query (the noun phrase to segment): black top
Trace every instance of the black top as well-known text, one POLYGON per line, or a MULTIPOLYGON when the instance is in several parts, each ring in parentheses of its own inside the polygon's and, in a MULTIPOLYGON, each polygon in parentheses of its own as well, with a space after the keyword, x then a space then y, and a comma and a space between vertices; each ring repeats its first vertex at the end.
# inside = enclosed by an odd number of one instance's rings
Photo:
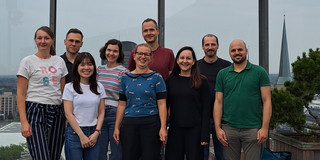
POLYGON ((212 63, 207 63, 203 58, 197 61, 198 65, 201 74, 207 77, 210 89, 211 101, 211 111, 212 113, 214 103, 215 95, 215 91, 216 79, 218 72, 222 69, 227 67, 231 65, 232 63, 223 59, 219 58, 214 62, 212 63))
POLYGON ((68 73, 65 78, 65 82, 66 84, 70 82, 72 82, 72 70, 73 64, 68 60, 66 56, 66 51, 64 54, 60 56, 64 61, 65 61, 68 72, 68 73))
POLYGON ((166 79, 167 93, 168 94, 167 99, 167 105, 170 109, 170 116, 169 118, 170 122, 170 126, 183 127, 192 127, 197 125, 201 125, 201 142, 209 142, 210 122, 210 103, 209 86, 207 80, 205 79, 202 80, 202 85, 197 89, 191 87, 191 77, 184 77, 177 75, 175 76, 171 76, 166 79))

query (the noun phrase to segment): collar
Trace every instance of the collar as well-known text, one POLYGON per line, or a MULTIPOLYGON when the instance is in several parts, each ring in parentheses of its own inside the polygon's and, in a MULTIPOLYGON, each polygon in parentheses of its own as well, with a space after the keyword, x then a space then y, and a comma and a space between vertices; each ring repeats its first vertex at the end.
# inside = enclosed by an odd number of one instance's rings
POLYGON ((219 59, 219 57, 217 57, 216 61, 215 61, 211 63, 207 63, 209 62, 205 61, 205 57, 203 57, 202 60, 207 64, 212 64, 216 63, 219 59))
MULTIPOLYGON (((66 63, 71 63, 72 64, 68 59, 66 55, 66 51, 64 54, 59 57, 63 58, 66 63)), ((80 53, 79 51, 78 54, 80 53)))
MULTIPOLYGON (((239 73, 240 73, 244 71, 245 70, 250 70, 252 68, 252 64, 248 61, 247 62, 247 63, 246 67, 240 72, 236 72, 239 73)), ((228 70, 230 72, 235 72, 234 69, 233 63, 234 64, 233 62, 232 65, 231 64, 228 70)))
POLYGON ((138 78, 140 76, 144 78, 147 78, 155 74, 157 72, 153 71, 152 72, 145 74, 134 74, 129 72, 125 73, 126 75, 132 78, 138 78))
POLYGON ((160 49, 161 47, 159 44, 158 47, 154 50, 151 52, 153 53, 160 49))
POLYGON ((69 61, 66 56, 66 51, 64 54, 59 57, 63 58, 65 61, 69 61))

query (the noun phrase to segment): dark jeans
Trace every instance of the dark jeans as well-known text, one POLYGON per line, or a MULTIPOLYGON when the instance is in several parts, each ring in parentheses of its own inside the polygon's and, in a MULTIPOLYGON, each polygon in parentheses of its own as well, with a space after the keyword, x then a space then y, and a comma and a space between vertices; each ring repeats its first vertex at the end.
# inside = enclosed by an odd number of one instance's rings
POLYGON ((158 115, 153 116, 143 117, 124 117, 122 123, 120 130, 120 138, 122 146, 122 156, 123 160, 138 160, 140 156, 142 160, 158 160, 160 157, 160 149, 161 143, 159 135, 160 125, 160 120, 158 115))
MULTIPOLYGON (((212 136, 213 144, 215 155, 215 160, 225 160, 225 158, 223 150, 223 146, 217 138, 214 126, 213 120, 211 118, 210 120, 210 131, 212 136)), ((209 144, 204 147, 204 160, 208 160, 209 156, 209 145, 211 144, 209 144)))
POLYGON ((105 115, 103 125, 101 129, 100 141, 101 143, 99 156, 99 160, 104 160, 108 159, 107 153, 108 149, 109 141, 110 143, 111 154, 109 156, 109 160, 122 160, 122 153, 121 144, 116 144, 115 140, 113 138, 114 127, 115 125, 116 113, 117 107, 106 105, 105 108, 105 115))

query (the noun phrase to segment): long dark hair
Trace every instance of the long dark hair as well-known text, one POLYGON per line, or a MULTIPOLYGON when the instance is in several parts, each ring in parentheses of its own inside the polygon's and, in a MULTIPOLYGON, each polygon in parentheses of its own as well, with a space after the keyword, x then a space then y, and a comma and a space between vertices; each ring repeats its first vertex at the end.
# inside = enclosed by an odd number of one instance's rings
POLYGON ((177 61, 182 51, 187 50, 191 51, 192 55, 193 58, 195 62, 193 66, 191 68, 191 88, 198 88, 200 87, 202 83, 202 79, 205 79, 206 77, 200 74, 199 68, 198 68, 196 56, 194 51, 192 47, 188 46, 184 46, 186 47, 182 47, 178 52, 176 56, 173 70, 170 76, 179 75, 181 71, 181 69, 177 63, 177 61))
MULTIPOLYGON (((41 26, 43 27, 38 28, 35 33, 34 38, 35 39, 36 39, 37 33, 39 30, 46 32, 50 37, 50 38, 54 40, 55 38, 55 36, 53 32, 50 28, 46 26, 41 26)), ((54 48, 53 43, 50 47, 50 55, 54 56, 55 54, 56 56, 55 46, 54 48)))
POLYGON ((96 69, 96 65, 93 57, 90 53, 86 52, 83 52, 78 54, 74 62, 72 70, 73 80, 72 79, 74 89, 78 94, 82 94, 83 93, 80 85, 80 76, 78 72, 78 67, 83 61, 83 60, 87 59, 93 64, 94 68, 93 74, 90 76, 89 80, 90 90, 97 95, 99 95, 99 93, 97 89, 97 85, 98 86, 96 78, 97 74, 96 69))

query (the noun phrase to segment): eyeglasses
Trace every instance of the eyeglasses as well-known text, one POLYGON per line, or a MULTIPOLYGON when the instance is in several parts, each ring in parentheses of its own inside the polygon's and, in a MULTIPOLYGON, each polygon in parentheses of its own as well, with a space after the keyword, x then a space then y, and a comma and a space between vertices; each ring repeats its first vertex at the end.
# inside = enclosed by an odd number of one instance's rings
POLYGON ((140 56, 144 55, 146 57, 150 57, 152 55, 150 53, 136 52, 135 53, 135 54, 140 56))
POLYGON ((72 39, 69 39, 68 42, 73 43, 75 42, 77 44, 81 43, 81 41, 72 39))

